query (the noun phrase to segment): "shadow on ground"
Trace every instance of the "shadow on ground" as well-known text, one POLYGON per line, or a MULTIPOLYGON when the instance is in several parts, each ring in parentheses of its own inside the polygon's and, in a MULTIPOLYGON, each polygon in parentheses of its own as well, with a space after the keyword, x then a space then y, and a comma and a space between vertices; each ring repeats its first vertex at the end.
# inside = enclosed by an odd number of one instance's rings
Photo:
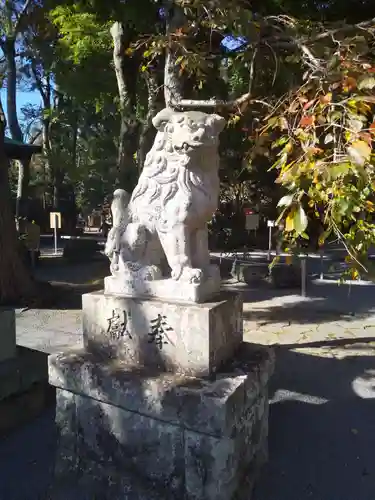
POLYGON ((368 356, 368 346, 352 345, 353 354, 343 359, 316 356, 292 351, 285 346, 277 348, 277 370, 272 382, 271 393, 269 448, 270 452, 269 463, 264 470, 256 491, 256 500, 373 500, 375 496, 375 463, 374 459, 375 439, 375 356, 368 356))
POLYGON ((353 285, 322 282, 315 282, 308 285, 306 298, 301 297, 299 290, 276 290, 269 287, 260 287, 249 289, 238 289, 242 294, 245 303, 249 303, 244 312, 244 320, 255 321, 265 324, 282 322, 289 323, 323 323, 341 320, 350 321, 366 317, 375 313, 375 285, 353 285), (251 309, 251 304, 255 305, 251 309))

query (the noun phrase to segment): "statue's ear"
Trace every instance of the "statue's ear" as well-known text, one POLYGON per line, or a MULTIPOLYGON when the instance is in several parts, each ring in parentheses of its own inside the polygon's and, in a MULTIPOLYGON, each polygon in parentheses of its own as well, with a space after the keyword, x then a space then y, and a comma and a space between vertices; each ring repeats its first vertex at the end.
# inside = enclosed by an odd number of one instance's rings
POLYGON ((126 191, 122 189, 116 189, 113 194, 113 201, 119 201, 124 205, 128 205, 128 204, 130 200, 130 194, 126 191))
POLYGON ((217 114, 214 114, 210 116, 210 119, 212 126, 217 134, 219 135, 223 130, 224 129, 226 124, 226 120, 221 116, 217 114))
POLYGON ((152 119, 152 122, 154 126, 157 130, 162 130, 166 124, 167 123, 168 123, 174 111, 169 108, 166 108, 162 110, 152 119))

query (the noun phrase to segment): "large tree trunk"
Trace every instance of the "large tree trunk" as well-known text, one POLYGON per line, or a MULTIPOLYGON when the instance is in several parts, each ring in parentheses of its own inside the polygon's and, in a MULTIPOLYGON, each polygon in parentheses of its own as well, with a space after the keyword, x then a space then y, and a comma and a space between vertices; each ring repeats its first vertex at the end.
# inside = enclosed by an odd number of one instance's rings
MULTIPOLYGON (((7 106, 8 124, 11 135, 14 140, 21 142, 23 141, 23 135, 19 123, 17 115, 16 96, 17 79, 15 43, 15 37, 8 37, 3 43, 3 48, 6 59, 7 67, 7 106)), ((17 193, 16 212, 16 216, 25 216, 27 208, 28 189, 30 176, 30 159, 23 159, 18 162, 19 171, 17 193)))
POLYGON ((25 196, 25 193, 27 193, 30 179, 30 164, 31 158, 25 158, 18 161, 18 179, 17 188, 16 211, 16 218, 23 217, 28 214, 28 200, 25 196))
POLYGON ((5 152, 4 144, 5 124, 5 118, 0 101, 0 304, 18 304, 21 300, 36 296, 36 292, 37 286, 30 273, 21 258, 19 250, 19 244, 14 217, 11 206, 11 196, 8 175, 8 162, 5 152))
POLYGON ((164 94, 166 107, 172 107, 172 103, 181 101, 183 98, 183 86, 180 71, 180 67, 177 63, 177 59, 179 55, 177 45, 174 43, 171 35, 178 29, 183 27, 186 21, 186 19, 183 11, 179 6, 171 4, 173 5, 168 8, 168 13, 166 25, 166 34, 168 38, 168 45, 166 49, 164 75, 164 94))
POLYGON ((130 40, 129 36, 124 25, 119 22, 115 22, 111 28, 111 33, 113 41, 113 58, 118 88, 120 105, 121 121, 118 149, 118 184, 126 190, 131 191, 135 184, 137 175, 135 155, 137 151, 139 125, 136 114, 137 77, 137 68, 135 62, 124 53, 129 46, 130 40))
POLYGON ((38 78, 35 70, 34 75, 43 103, 43 110, 44 118, 42 124, 42 146, 44 157, 45 166, 44 169, 44 188, 47 193, 47 185, 54 182, 54 175, 51 157, 51 117, 50 119, 51 111, 51 85, 49 75, 47 79, 46 89, 43 89, 42 82, 38 78))
POLYGON ((50 118, 45 118, 42 122, 42 140, 43 160, 44 166, 43 173, 44 193, 45 201, 49 204, 51 203, 52 199, 51 199, 49 186, 53 185, 54 175, 52 170, 51 161, 51 154, 50 131, 50 118))

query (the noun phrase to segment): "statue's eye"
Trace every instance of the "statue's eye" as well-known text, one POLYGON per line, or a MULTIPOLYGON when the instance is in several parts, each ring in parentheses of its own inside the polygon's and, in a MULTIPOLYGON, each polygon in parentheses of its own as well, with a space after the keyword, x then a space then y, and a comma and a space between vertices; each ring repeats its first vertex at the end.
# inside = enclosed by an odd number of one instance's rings
POLYGON ((198 128, 197 124, 194 122, 190 122, 192 121, 188 122, 188 124, 189 128, 193 131, 196 131, 198 128))

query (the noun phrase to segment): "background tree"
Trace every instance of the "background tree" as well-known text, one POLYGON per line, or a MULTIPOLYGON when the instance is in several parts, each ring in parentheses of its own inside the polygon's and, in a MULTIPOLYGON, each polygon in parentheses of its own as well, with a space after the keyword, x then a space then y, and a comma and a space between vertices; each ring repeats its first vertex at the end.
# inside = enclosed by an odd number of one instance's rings
POLYGON ((23 261, 20 256, 19 249, 19 242, 12 207, 8 176, 8 170, 9 164, 5 152, 4 142, 6 123, 5 115, 0 99, 0 303, 13 305, 19 301, 20 297, 27 299, 36 296, 37 292, 37 287, 23 261))

